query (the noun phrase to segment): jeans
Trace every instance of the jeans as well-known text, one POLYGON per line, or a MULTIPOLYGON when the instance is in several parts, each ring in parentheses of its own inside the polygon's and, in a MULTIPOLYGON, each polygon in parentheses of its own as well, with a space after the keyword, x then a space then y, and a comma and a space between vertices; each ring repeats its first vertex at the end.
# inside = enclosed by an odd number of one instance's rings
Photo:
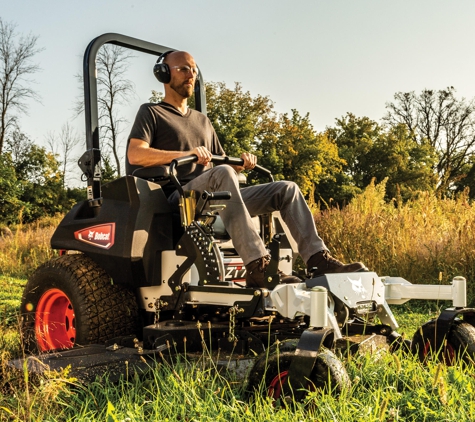
MULTIPOLYGON (((234 247, 245 265, 269 253, 256 230, 251 218, 253 216, 279 211, 298 247, 299 254, 306 263, 313 254, 327 249, 323 241, 318 235, 312 214, 299 188, 294 182, 286 181, 280 181, 240 188, 235 170, 226 164, 212 168, 183 186, 183 190, 195 190, 201 193, 205 190, 209 192, 224 191, 231 191, 231 199, 224 202, 226 206, 219 214, 227 231, 232 239, 234 247)), ((169 199, 172 204, 178 200, 178 192, 174 192, 169 199)), ((216 204, 216 201, 209 201, 209 205, 216 204)))

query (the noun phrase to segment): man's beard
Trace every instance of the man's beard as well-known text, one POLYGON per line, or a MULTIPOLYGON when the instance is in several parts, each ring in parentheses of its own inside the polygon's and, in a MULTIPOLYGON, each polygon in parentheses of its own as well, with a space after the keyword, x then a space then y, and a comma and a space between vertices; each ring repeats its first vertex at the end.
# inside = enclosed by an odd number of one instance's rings
POLYGON ((170 87, 174 90, 184 98, 189 98, 192 96, 193 92, 193 86, 187 87, 185 87, 185 83, 179 84, 172 83, 171 82, 170 87))

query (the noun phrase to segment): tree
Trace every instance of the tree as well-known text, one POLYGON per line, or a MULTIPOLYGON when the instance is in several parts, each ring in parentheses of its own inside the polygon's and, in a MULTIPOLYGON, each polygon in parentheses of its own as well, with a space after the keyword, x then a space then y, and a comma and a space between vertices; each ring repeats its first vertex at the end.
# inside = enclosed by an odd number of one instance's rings
MULTIPOLYGON (((164 97, 164 94, 161 92, 154 90, 152 90, 152 95, 149 99, 150 102, 153 103, 158 103, 162 101, 164 97)), ((188 102, 188 103, 191 107, 191 98, 188 102)), ((194 103, 193 101, 193 107, 191 108, 194 108, 194 103)), ((194 94, 193 96, 193 100, 194 98, 194 94)))
MULTIPOLYGON (((69 209, 73 202, 67 191, 64 190, 62 185, 63 177, 59 163, 53 154, 46 152, 45 148, 36 145, 22 133, 15 131, 6 139, 5 152, 8 157, 10 169, 13 169, 14 173, 10 173, 9 178, 17 183, 15 189, 16 199, 15 206, 22 208, 22 222, 31 222, 42 216, 52 215, 69 209)), ((14 216, 10 215, 11 221, 18 220, 18 215, 14 216)))
POLYGON ((366 186, 366 180, 363 180, 367 164, 366 160, 366 156, 372 148, 374 141, 380 134, 381 129, 377 123, 366 117, 359 118, 349 112, 347 115, 337 119, 335 127, 327 127, 324 134, 337 145, 339 157, 343 160, 341 171, 333 173, 331 178, 324 178, 318 185, 318 192, 322 200, 328 204, 335 203, 342 205, 348 203, 355 196, 363 191, 366 186))
MULTIPOLYGON (((128 121, 121 116, 118 110, 120 106, 126 104, 129 99, 134 95, 134 84, 126 76, 130 59, 134 57, 129 50, 116 45, 106 44, 100 48, 96 58, 97 70, 97 83, 98 97, 99 131, 101 141, 103 146, 107 146, 109 151, 104 153, 111 152, 116 167, 117 175, 121 177, 121 164, 123 157, 120 151, 120 135, 123 130, 122 126, 128 121)), ((76 104, 75 111, 77 115, 84 111, 84 106, 82 98, 76 104)), ((83 81, 82 76, 77 76, 78 80, 83 81)))
POLYGON ((468 190, 468 197, 473 200, 475 197, 475 154, 471 154, 467 159, 465 166, 461 169, 461 173, 464 175, 463 179, 462 177, 454 183, 454 193, 457 194, 468 190))
POLYGON ((325 134, 317 134, 310 122, 308 113, 302 117, 294 108, 291 115, 283 114, 279 117, 278 124, 275 128, 274 136, 266 138, 260 146, 263 155, 262 164, 272 170, 277 179, 291 180, 298 184, 303 194, 307 196, 312 203, 315 195, 315 187, 318 182, 341 170, 342 161, 338 155, 338 150, 335 143, 330 140, 325 134))
POLYGON ((240 83, 235 83, 234 89, 230 89, 222 82, 207 82, 206 86, 207 114, 213 126, 224 149, 228 155, 240 157, 242 152, 251 152, 260 157, 262 151, 259 147, 260 143, 274 132, 277 125, 276 121, 277 116, 273 109, 273 102, 267 97, 259 95, 253 98, 249 91, 244 92, 240 83))
POLYGON ((106 155, 102 157, 102 171, 101 173, 102 183, 105 184, 114 180, 115 180, 115 172, 113 168, 110 163, 110 157, 106 155))
POLYGON ((366 185, 363 179, 368 164, 366 159, 367 155, 372 148, 376 139, 381 135, 382 129, 378 124, 367 117, 363 117, 359 118, 351 113, 347 113, 347 115, 336 120, 336 126, 333 128, 327 128, 326 132, 328 137, 336 142, 338 147, 339 155, 345 162, 343 169, 344 173, 349 176, 353 184, 363 189, 366 185))
POLYGON ((47 143, 53 154, 59 157, 61 168, 62 166, 63 182, 63 188, 66 186, 66 176, 69 166, 74 163, 77 163, 77 159, 72 156, 74 148, 78 145, 81 139, 67 121, 62 127, 58 137, 54 131, 47 134, 47 143))
POLYGON ((436 159, 435 150, 427 143, 420 145, 412 137, 406 126, 402 124, 385 127, 366 117, 359 118, 350 113, 336 121, 336 126, 326 130, 327 136, 335 142, 338 147, 339 155, 346 162, 343 166, 343 172, 335 177, 337 183, 324 182, 319 188, 325 200, 333 199, 339 203, 347 202, 356 194, 360 192, 368 186, 375 177, 378 183, 387 178, 386 189, 386 200, 398 197, 404 200, 409 198, 416 191, 435 189, 436 183, 433 170, 436 159))
POLYGON ((396 198, 406 201, 412 197, 414 193, 423 191, 428 192, 434 191, 437 185, 437 178, 433 170, 438 156, 432 146, 427 144, 419 144, 415 142, 405 125, 400 124, 386 129, 376 138, 372 147, 366 156, 366 169, 362 179, 364 187, 368 186, 374 177, 380 184, 387 177, 386 190, 386 200, 396 198))
POLYGON ((0 157, 0 224, 11 224, 19 213, 23 205, 19 198, 21 191, 20 183, 18 182, 12 162, 10 154, 2 154, 0 157))
MULTIPOLYGON (((224 149, 229 156, 240 156, 242 152, 251 152, 257 156, 260 164, 271 170, 276 180, 286 179, 296 182, 307 197, 313 202, 315 185, 318 181, 337 171, 341 166, 336 145, 326 137, 315 133, 309 119, 309 115, 302 116, 294 109, 290 115, 284 114, 279 116, 274 110, 274 104, 268 97, 259 95, 253 96, 237 82, 232 90, 223 83, 206 82, 207 113, 224 149)), ((153 93, 153 98, 159 98, 159 93, 153 93)), ((253 183, 254 179, 248 178, 249 182, 253 183)))
POLYGON ((438 159, 435 165, 435 170, 438 177, 438 191, 447 193, 455 182, 464 176, 464 169, 470 156, 473 152, 475 144, 475 106, 473 101, 468 102, 463 98, 458 100, 455 96, 455 90, 452 86, 444 90, 423 90, 419 96, 413 92, 399 92, 394 95, 395 102, 386 105, 388 112, 385 119, 391 125, 405 124, 414 140, 420 145, 429 144, 437 151, 438 159))
POLYGON ((33 35, 19 36, 16 32, 16 24, 5 22, 0 18, 0 154, 2 153, 6 136, 15 129, 17 122, 17 116, 14 112, 26 113, 27 109, 27 101, 31 99, 39 100, 39 96, 29 85, 32 81, 28 79, 29 76, 39 71, 39 66, 32 61, 33 57, 39 52, 43 50, 37 47, 38 37, 33 35))
POLYGON ((124 104, 134 93, 134 84, 124 76, 129 66, 129 60, 134 57, 128 50, 116 45, 104 45, 99 51, 97 56, 98 78, 98 99, 100 130, 102 134, 103 142, 106 142, 110 149, 115 161, 118 176, 121 177, 121 167, 122 157, 119 151, 119 136, 122 131, 122 124, 127 123, 127 120, 120 116, 117 110, 117 107, 124 104))

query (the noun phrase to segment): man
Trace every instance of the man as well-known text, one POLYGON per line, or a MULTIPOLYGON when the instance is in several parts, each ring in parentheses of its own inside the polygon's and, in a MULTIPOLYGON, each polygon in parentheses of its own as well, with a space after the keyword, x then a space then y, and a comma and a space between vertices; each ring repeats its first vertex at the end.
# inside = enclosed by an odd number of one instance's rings
MULTIPOLYGON (((184 190, 209 191, 230 191, 232 196, 225 209, 219 212, 225 226, 233 241, 234 246, 246 266, 246 285, 250 287, 265 287, 267 277, 265 273, 270 261, 268 253, 251 220, 251 215, 264 214, 279 210, 298 246, 299 252, 313 276, 329 273, 342 272, 354 272, 367 269, 359 262, 345 265, 331 256, 322 239, 318 236, 313 217, 297 185, 292 182, 282 181, 247 187, 240 190, 237 176, 240 171, 253 169, 257 162, 257 156, 245 152, 240 156, 244 160, 242 167, 222 165, 210 169, 209 165, 212 155, 226 155, 208 118, 197 111, 188 108, 187 100, 193 93, 198 71, 194 58, 185 51, 167 52, 161 64, 160 72, 165 72, 164 76, 155 76, 164 83, 165 95, 162 102, 158 104, 145 104, 141 106, 129 137, 127 153, 127 173, 130 174, 136 168, 169 164, 173 159, 194 154, 197 158, 197 162, 188 166, 179 166, 178 171, 179 179, 187 181, 184 190)), ((282 282, 299 281, 294 277, 281 275, 282 282)), ((176 200, 176 192, 168 199, 172 201, 176 200)))

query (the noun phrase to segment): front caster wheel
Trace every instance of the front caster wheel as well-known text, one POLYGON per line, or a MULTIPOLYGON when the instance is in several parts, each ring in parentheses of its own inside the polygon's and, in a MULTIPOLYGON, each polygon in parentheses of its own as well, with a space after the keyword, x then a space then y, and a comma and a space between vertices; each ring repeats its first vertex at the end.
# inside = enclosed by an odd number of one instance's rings
MULTIPOLYGON (((294 352, 284 351, 279 354, 275 353, 268 356, 264 354, 257 360, 251 373, 249 379, 248 388, 249 392, 256 391, 262 391, 264 395, 273 399, 276 403, 280 403, 292 400, 292 393, 289 384, 289 371, 294 352)), ((350 381, 347 373, 341 361, 330 350, 324 349, 318 355, 313 371, 304 388, 309 391, 324 390, 332 394, 337 395, 345 388, 350 387, 350 381)))
POLYGON ((454 365, 457 361, 462 360, 469 362, 475 362, 475 327, 461 320, 456 320, 452 326, 450 331, 445 337, 442 342, 436 343, 436 337, 437 333, 436 328, 437 320, 434 319, 421 326, 414 335, 411 346, 411 351, 418 356, 421 362, 425 363, 430 360, 436 360, 444 363, 450 366, 454 365), (436 344, 442 344, 437 348, 436 344))

